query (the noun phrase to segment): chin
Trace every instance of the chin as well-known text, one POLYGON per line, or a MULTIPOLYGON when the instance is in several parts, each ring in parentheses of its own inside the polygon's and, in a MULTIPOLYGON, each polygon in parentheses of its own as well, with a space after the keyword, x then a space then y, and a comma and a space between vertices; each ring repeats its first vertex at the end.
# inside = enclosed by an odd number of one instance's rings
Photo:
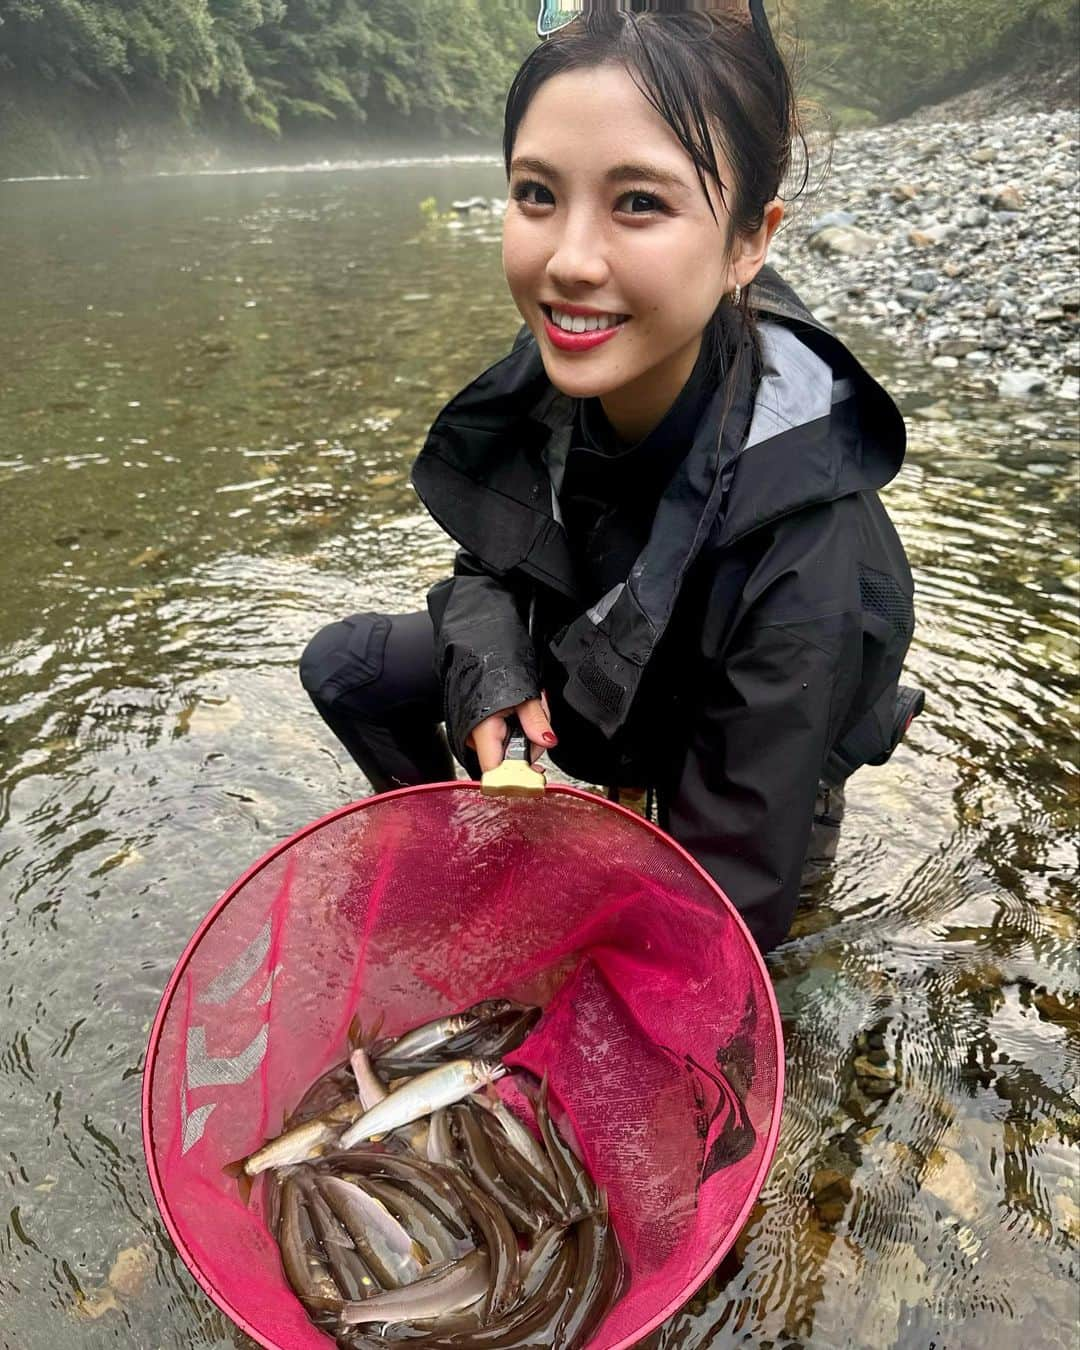
MULTIPOLYGON (((555 365, 549 360, 548 353, 542 352, 545 371, 551 384, 561 393, 569 397, 578 398, 602 397, 623 382, 595 372, 567 369, 565 365, 555 365)), ((580 360, 575 357, 570 360, 580 360)))

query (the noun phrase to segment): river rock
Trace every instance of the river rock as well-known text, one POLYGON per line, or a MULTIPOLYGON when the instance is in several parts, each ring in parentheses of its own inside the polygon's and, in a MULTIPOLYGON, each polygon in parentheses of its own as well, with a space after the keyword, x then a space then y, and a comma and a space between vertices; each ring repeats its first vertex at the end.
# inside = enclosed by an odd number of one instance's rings
POLYGON ((845 229, 856 225, 856 217, 849 212, 837 210, 828 212, 815 218, 808 227, 808 238, 812 239, 817 234, 826 229, 833 228, 845 229))
POLYGON ((935 247, 954 237, 958 231, 955 226, 947 223, 934 225, 924 229, 916 229, 911 231, 908 236, 909 243, 919 248, 926 248, 935 247))
POLYGON ((1018 188, 1012 184, 1008 184, 992 191, 989 195, 991 209, 997 212, 1006 212, 1017 213, 1024 209, 1024 200, 1018 188))
POLYGON ((986 226, 990 220, 990 214, 983 206, 965 211, 960 218, 960 223, 966 228, 977 229, 986 226))
POLYGON ((877 252, 880 242, 877 237, 855 226, 842 227, 832 226, 821 230, 808 241, 811 251, 861 257, 877 252))
POLYGON ((1048 379, 1044 373, 1034 370, 1023 370, 1021 371, 1007 371, 998 380, 998 393, 1000 397, 1010 399, 1023 399, 1047 389, 1048 379))
POLYGON ((480 196, 451 202, 451 209, 460 215, 468 216, 474 212, 481 212, 486 213, 490 210, 489 199, 480 196))
POLYGON ((838 1222, 843 1216, 847 1206, 854 1195, 850 1179, 843 1173, 834 1168, 823 1168, 814 1174, 810 1186, 813 1203, 823 1223, 830 1224, 838 1222))
POLYGON ((140 1292, 152 1268, 153 1262, 152 1251, 148 1244, 140 1244, 134 1247, 124 1249, 119 1252, 110 1270, 108 1277, 109 1287, 122 1298, 132 1298, 140 1292))
POLYGON ((938 1147, 930 1156, 922 1184, 922 1191, 935 1199, 946 1212, 969 1223, 975 1223, 986 1216, 989 1205, 982 1195, 976 1174, 959 1152, 947 1147, 938 1147))
MULTIPOLYGON (((844 132, 837 137, 830 172, 801 223, 796 214, 784 234, 780 271, 800 293, 812 294, 814 313, 873 331, 875 338, 909 352, 925 351, 927 363, 948 356, 960 364, 939 366, 961 390, 984 391, 988 375, 995 384, 1033 370, 1044 383, 1035 393, 1051 400, 1059 389, 1071 401, 1069 378, 1080 376, 1080 352, 1075 325, 1080 314, 1075 232, 1062 226, 1075 218, 1076 118, 1072 107, 1046 112, 1025 107, 979 115, 978 120, 936 120, 931 109, 911 120, 844 132), (912 277, 922 270, 932 271, 936 284, 923 290, 912 277), (930 142, 941 146, 929 164, 920 157, 930 142)), ((467 228, 490 228, 489 217, 477 216, 467 228)))

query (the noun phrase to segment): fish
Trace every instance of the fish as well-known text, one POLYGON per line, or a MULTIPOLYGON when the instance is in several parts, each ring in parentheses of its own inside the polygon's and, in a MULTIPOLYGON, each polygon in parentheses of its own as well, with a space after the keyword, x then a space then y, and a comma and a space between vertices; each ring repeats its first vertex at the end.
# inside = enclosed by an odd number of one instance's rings
POLYGON ((319 1174, 315 1183, 320 1194, 351 1237, 364 1262, 383 1289, 398 1288, 419 1278, 430 1261, 429 1252, 418 1243, 384 1205, 360 1185, 335 1176, 319 1174))
POLYGON ((356 1082, 357 1095, 365 1111, 370 1109, 388 1096, 388 1089, 373 1068, 365 1048, 361 1045, 352 1051, 349 1063, 356 1082))
POLYGON ((460 1012, 435 1019, 411 1030, 398 1038, 380 1043, 376 1047, 375 1059, 387 1057, 406 1060, 436 1048, 452 1038, 519 1007, 509 1000, 493 999, 480 1002, 460 1012))
MULTIPOLYGON (((537 1216, 537 1222, 531 1231, 537 1232, 550 1220, 568 1218, 559 1188, 552 1171, 551 1179, 534 1169, 526 1156, 513 1146, 496 1117, 474 1107, 473 1114, 494 1152, 500 1172, 516 1193, 521 1197, 529 1211, 537 1216)), ((469 1099, 469 1105, 481 1101, 480 1096, 469 1099)))
POLYGON ((463 1201, 473 1222, 481 1234, 490 1262, 491 1283, 485 1307, 485 1318, 496 1316, 510 1308, 517 1300, 520 1292, 519 1251, 517 1237, 504 1212, 486 1196, 464 1172, 458 1169, 447 1169, 446 1176, 463 1201))
POLYGON ((381 1287, 355 1247, 354 1241, 319 1192, 314 1180, 315 1174, 309 1169, 295 1169, 296 1183, 301 1192, 313 1230, 321 1245, 333 1280, 343 1298, 357 1300, 380 1291, 381 1287))
POLYGON ((566 1346, 555 1337, 573 1294, 570 1284, 576 1267, 576 1242, 572 1233, 568 1233, 566 1239, 544 1277, 531 1297, 521 1301, 506 1311, 504 1315, 476 1331, 433 1336, 423 1344, 425 1350, 510 1350, 514 1347, 535 1349, 566 1346))
POLYGON ((377 1070, 386 1077, 428 1070, 453 1059, 464 1058, 497 1059, 520 1045, 541 1015, 541 1009, 502 1000, 493 1000, 474 1007, 487 1010, 483 1016, 469 1017, 473 1010, 428 1025, 449 1033, 427 1045, 420 1042, 405 1046, 408 1037, 378 1050, 375 1060, 377 1070))
POLYGON ((584 1344, 610 1305, 619 1274, 619 1267, 611 1258, 615 1244, 611 1237, 606 1195, 600 1194, 598 1198, 599 1208, 575 1225, 577 1244, 577 1262, 571 1282, 572 1296, 559 1323, 553 1344, 570 1346, 584 1344))
POLYGON ((469 1212, 459 1192, 451 1183, 446 1170, 407 1155, 398 1156, 366 1150, 356 1150, 326 1155, 315 1164, 317 1170, 338 1175, 346 1179, 354 1176, 358 1182, 369 1176, 390 1180, 400 1187, 406 1188, 428 1206, 457 1241, 471 1240, 472 1224, 469 1212))
POLYGON ((294 1180, 286 1179, 282 1185, 279 1241, 283 1268, 290 1286, 301 1301, 313 1311, 338 1311, 343 1300, 326 1264, 322 1258, 311 1225, 301 1201, 301 1189, 294 1180))
POLYGON ((355 1084, 349 1064, 347 1060, 330 1069, 312 1084, 297 1106, 284 1122, 284 1129, 288 1130, 315 1117, 323 1115, 330 1110, 355 1096, 355 1084))
POLYGON ((430 1114, 439 1108, 453 1103, 503 1076, 508 1070, 500 1063, 481 1060, 455 1060, 419 1075, 354 1120, 340 1137, 340 1148, 347 1150, 361 1142, 385 1135, 430 1114))
POLYGON ((567 1216, 576 1219, 593 1212, 598 1205, 598 1196, 592 1181, 572 1150, 560 1136, 551 1119, 548 1104, 548 1080, 546 1074, 542 1083, 536 1111, 537 1123, 549 1157, 554 1167, 567 1216))
POLYGON ((224 1169, 228 1174, 236 1176, 242 1173, 252 1178, 265 1170, 306 1162, 337 1142, 343 1129, 363 1116, 364 1109, 358 1100, 344 1102, 324 1113, 286 1131, 245 1158, 229 1164, 224 1169))
POLYGON ((364 1300, 345 1302, 340 1313, 340 1322, 344 1327, 368 1323, 389 1323, 441 1317, 461 1310, 483 1298, 489 1289, 489 1265, 487 1253, 475 1249, 459 1260, 445 1263, 405 1287, 376 1294, 364 1300))
POLYGON ((449 1119, 446 1108, 440 1108, 431 1115, 427 1140, 427 1159, 435 1164, 452 1165, 456 1162, 457 1152, 451 1135, 449 1119))
POLYGON ((548 1183, 553 1188, 557 1189, 558 1183, 554 1170, 544 1150, 529 1129, 501 1098, 494 1094, 478 1093, 475 1098, 476 1103, 483 1108, 498 1122, 510 1143, 548 1183))
POLYGON ((553 1215, 530 1210, 506 1179, 488 1137, 466 1104, 462 1103, 450 1108, 452 1126, 461 1145, 464 1160, 474 1181, 501 1208, 517 1232, 526 1236, 535 1235, 553 1215))
POLYGON ((567 1226, 563 1224, 555 1224, 541 1233, 528 1253, 523 1253, 519 1262, 522 1281, 521 1295, 523 1300, 531 1298, 546 1278, 566 1241, 567 1226))
POLYGON ((433 1262, 453 1261, 459 1258, 475 1247, 471 1240, 456 1238, 447 1226, 442 1223, 437 1213, 405 1187, 381 1178, 371 1176, 363 1178, 362 1187, 381 1202, 390 1212, 427 1251, 433 1262))

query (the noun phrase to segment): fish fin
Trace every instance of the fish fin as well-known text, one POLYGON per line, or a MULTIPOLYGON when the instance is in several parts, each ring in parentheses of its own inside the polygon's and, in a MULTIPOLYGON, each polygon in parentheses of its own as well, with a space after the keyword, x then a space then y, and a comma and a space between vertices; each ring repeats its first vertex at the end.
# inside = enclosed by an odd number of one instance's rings
POLYGON ((385 1020, 385 1011, 381 1011, 369 1031, 365 1032, 358 1012, 351 1020, 348 1031, 348 1041, 350 1050, 362 1049, 367 1050, 374 1044, 378 1037, 385 1020))
POLYGON ((246 1158, 240 1158, 225 1165, 221 1170, 228 1176, 236 1181, 239 1195, 242 1203, 246 1208, 249 1204, 254 1179, 245 1171, 246 1158))

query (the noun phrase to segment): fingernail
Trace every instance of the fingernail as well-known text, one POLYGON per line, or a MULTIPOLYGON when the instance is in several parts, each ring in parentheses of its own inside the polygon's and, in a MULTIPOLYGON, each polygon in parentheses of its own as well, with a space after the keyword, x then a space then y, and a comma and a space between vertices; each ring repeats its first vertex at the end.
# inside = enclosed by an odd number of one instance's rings
POLYGON ((553 746, 557 744, 557 736, 552 732, 549 731, 542 734, 542 739, 544 743, 550 746, 553 746))

